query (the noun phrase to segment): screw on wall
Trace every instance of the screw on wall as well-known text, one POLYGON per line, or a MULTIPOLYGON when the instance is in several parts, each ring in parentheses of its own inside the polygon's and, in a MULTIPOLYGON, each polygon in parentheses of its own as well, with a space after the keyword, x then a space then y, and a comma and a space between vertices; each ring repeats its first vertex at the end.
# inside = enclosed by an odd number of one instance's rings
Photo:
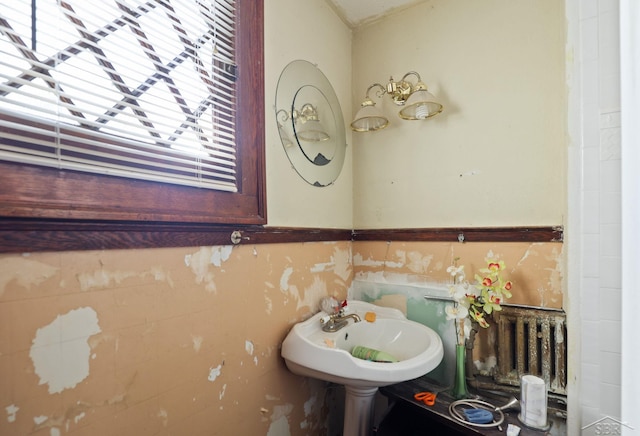
POLYGON ((232 244, 236 245, 240 243, 243 239, 246 240, 250 240, 250 238, 248 237, 243 237, 241 232, 239 231, 234 231, 231 233, 231 237, 230 237, 232 244))

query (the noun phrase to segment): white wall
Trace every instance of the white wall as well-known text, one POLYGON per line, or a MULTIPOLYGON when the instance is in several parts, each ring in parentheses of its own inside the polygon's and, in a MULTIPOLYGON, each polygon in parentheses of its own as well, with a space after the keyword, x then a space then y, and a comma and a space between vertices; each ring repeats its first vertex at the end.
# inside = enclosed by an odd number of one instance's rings
POLYGON ((526 1, 501 0, 465 1, 431 0, 359 29, 353 35, 353 91, 354 113, 369 85, 376 82, 386 83, 391 74, 398 81, 405 72, 415 70, 445 107, 443 114, 425 121, 401 121, 388 96, 375 100, 391 120, 391 125, 382 131, 354 134, 354 220, 356 228, 563 225, 566 213, 566 136, 565 27, 564 3, 556 0, 526 1))
POLYGON ((342 171, 335 183, 327 187, 314 187, 303 180, 292 167, 285 153, 278 134, 274 109, 277 83, 283 69, 293 60, 305 60, 317 65, 327 78, 337 94, 347 127, 351 111, 351 31, 337 16, 324 0, 265 0, 265 81, 267 200, 268 226, 342 228, 351 229, 353 224, 352 211, 352 162, 351 131, 347 131, 347 153, 342 171))
POLYGON ((640 305, 640 285, 637 279, 637 267, 640 263, 640 186, 640 174, 636 168, 640 159, 640 126, 637 121, 640 117, 640 32, 637 25, 640 21, 640 4, 635 0, 622 0, 620 5, 621 49, 621 80, 622 146, 621 159, 622 181, 622 253, 622 299, 624 303, 622 314, 622 349, 626 351, 623 355, 621 380, 622 390, 622 420, 634 429, 624 428, 624 435, 640 434, 640 418, 637 413, 640 408, 640 376, 637 369, 637 363, 640 359, 640 353, 636 328, 637 310, 640 305))
POLYGON ((570 348, 577 353, 570 356, 570 369, 576 395, 570 399, 574 429, 586 426, 604 417, 621 418, 621 195, 620 168, 621 162, 620 111, 619 0, 567 0, 567 6, 570 30, 568 52, 572 55, 574 75, 569 80, 573 95, 570 106, 572 149, 570 154, 569 199, 568 258, 569 262, 568 289, 570 320, 574 321, 569 340, 579 344, 570 348))

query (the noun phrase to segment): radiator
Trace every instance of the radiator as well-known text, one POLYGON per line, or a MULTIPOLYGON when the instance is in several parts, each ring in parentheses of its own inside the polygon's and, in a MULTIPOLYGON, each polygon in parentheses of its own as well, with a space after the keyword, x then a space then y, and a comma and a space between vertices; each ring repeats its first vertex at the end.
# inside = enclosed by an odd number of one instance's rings
POLYGON ((498 355, 496 372, 493 379, 498 383, 515 386, 519 385, 521 376, 529 374, 541 377, 549 385, 549 392, 566 395, 567 374, 566 365, 567 360, 566 333, 566 316, 564 312, 559 310, 546 310, 517 307, 503 306, 503 311, 494 312, 498 326, 497 337, 498 341, 497 345, 498 355))

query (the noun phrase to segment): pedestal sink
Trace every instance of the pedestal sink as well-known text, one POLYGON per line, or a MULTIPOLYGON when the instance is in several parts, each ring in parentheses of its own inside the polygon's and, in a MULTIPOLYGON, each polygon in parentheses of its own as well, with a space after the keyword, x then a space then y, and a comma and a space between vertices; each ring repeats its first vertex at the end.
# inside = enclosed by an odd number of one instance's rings
POLYGON ((301 375, 344 385, 346 390, 345 413, 343 436, 369 436, 371 431, 374 396, 379 387, 414 379, 434 370, 443 358, 443 344, 437 333, 424 325, 407 319, 401 311, 359 301, 348 301, 350 312, 359 315, 361 322, 349 321, 348 325, 335 332, 322 331, 321 319, 327 315, 322 311, 308 319, 293 326, 283 343, 281 354, 291 372, 301 375), (353 357, 350 351, 356 346, 363 346, 385 352, 395 357, 399 362, 386 363, 364 360, 353 357), (372 323, 364 319, 373 319, 372 315, 366 316, 367 312, 375 314, 375 319, 372 323))

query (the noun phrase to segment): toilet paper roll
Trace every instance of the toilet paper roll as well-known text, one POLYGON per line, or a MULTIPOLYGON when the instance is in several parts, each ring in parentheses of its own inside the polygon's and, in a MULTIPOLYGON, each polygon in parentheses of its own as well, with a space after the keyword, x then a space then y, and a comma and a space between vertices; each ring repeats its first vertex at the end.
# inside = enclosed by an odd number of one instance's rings
POLYGON ((532 375, 525 375, 521 377, 521 412, 519 416, 520 421, 527 426, 534 428, 541 429, 548 427, 547 416, 547 389, 546 384, 543 379, 532 375))

